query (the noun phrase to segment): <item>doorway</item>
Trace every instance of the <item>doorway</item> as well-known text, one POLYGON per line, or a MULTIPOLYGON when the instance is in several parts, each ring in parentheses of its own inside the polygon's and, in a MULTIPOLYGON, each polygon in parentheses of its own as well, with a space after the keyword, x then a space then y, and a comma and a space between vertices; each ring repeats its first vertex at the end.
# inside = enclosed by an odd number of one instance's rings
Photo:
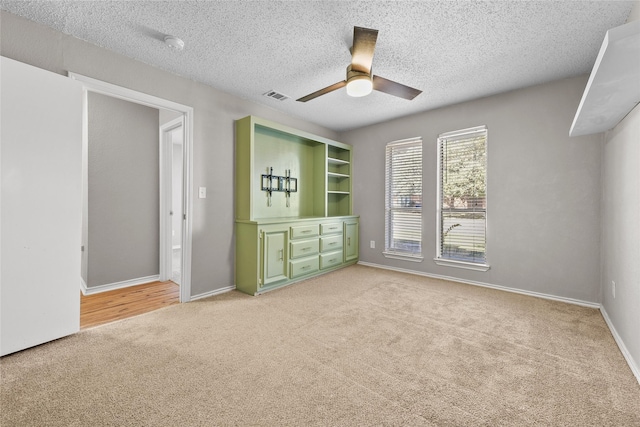
MULTIPOLYGON (((87 236, 88 207, 88 93, 95 93, 171 113, 177 118, 166 124, 172 124, 167 130, 168 138, 163 138, 165 125, 160 129, 159 153, 160 159, 159 188, 159 262, 160 270, 157 278, 169 280, 175 278, 180 287, 180 302, 189 302, 191 293, 191 266, 192 218, 191 179, 193 108, 170 101, 73 73, 69 73, 70 77, 82 83, 84 91, 83 116, 83 235, 87 236), (170 144, 164 144, 165 140, 170 140, 170 144)), ((100 290, 99 286, 89 287, 83 281, 83 293, 86 295, 133 285, 141 283, 123 281, 100 290)), ((83 260, 88 257, 86 249, 83 253, 83 260)), ((83 250, 86 239, 83 238, 83 250)))
POLYGON ((161 256, 165 257, 160 269, 160 281, 170 280, 179 285, 182 281, 183 261, 182 241, 184 212, 183 205, 183 193, 184 135, 183 116, 160 125, 161 166, 161 189, 162 193, 161 200, 161 210, 169 213, 165 217, 165 222, 162 226, 165 230, 165 241, 161 243, 161 256))

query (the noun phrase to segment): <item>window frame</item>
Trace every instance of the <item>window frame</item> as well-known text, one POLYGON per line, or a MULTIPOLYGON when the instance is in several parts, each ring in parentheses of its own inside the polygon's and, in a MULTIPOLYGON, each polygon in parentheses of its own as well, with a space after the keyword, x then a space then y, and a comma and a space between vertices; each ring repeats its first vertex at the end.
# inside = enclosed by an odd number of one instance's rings
POLYGON ((385 238, 383 255, 387 258, 418 262, 422 262, 424 258, 424 227, 423 223, 424 219, 424 189, 423 185, 424 169, 424 149, 422 137, 414 137, 401 140, 398 140, 387 143, 385 147, 385 182, 384 186, 385 196, 385 238), (390 212, 398 209, 390 206, 390 183, 388 182, 389 174, 389 164, 391 160, 389 156, 390 151, 394 146, 415 145, 420 147, 420 168, 421 172, 418 178, 421 185, 420 195, 421 201, 419 207, 411 207, 412 211, 419 209, 420 223, 420 252, 403 251, 390 247, 391 231, 392 226, 390 212))
POLYGON ((488 196, 489 192, 488 185, 488 129, 486 125, 474 127, 443 133, 438 136, 437 141, 437 193, 436 216, 436 256, 433 261, 438 265, 465 269, 485 272, 490 269, 490 265, 488 261, 488 196), (482 132, 484 133, 485 141, 485 221, 484 225, 485 247, 485 262, 476 262, 457 260, 442 257, 442 215, 443 211, 442 206, 443 202, 442 197, 442 170, 443 166, 442 161, 442 142, 447 139, 458 138, 482 132))

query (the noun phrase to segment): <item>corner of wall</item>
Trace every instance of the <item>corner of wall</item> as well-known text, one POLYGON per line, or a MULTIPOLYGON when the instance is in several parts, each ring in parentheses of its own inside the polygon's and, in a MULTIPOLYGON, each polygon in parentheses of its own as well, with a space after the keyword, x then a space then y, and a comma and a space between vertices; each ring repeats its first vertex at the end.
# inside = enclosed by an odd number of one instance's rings
POLYGON ((612 335, 622 354, 639 384, 640 384, 640 366, 634 359, 632 355, 626 346, 623 340, 617 331, 606 310, 604 306, 601 306, 600 309, 602 315, 612 335))
POLYGON ((633 6, 630 12, 626 22, 631 22, 636 20, 640 20, 640 1, 637 0, 633 2, 633 6))

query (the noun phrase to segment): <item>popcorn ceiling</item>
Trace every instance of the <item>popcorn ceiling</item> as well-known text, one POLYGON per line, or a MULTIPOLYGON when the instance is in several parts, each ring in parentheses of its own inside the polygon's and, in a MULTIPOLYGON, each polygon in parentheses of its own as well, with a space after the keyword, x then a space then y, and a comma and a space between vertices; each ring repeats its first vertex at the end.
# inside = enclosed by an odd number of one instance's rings
POLYGON ((1 9, 51 27, 62 32, 140 61, 338 131, 351 129, 431 109, 532 85, 590 72, 606 31, 625 22, 634 2, 503 1, 491 2, 450 1, 358 1, 164 1, 59 1, 51 2, 0 1, 1 9), (410 101, 377 92, 363 98, 350 98, 342 89, 303 104, 294 100, 345 78, 354 26, 378 29, 379 33, 373 64, 373 73, 422 90, 422 94, 410 101), (185 41, 184 51, 176 51, 163 44, 164 35, 173 35, 185 41), (286 94, 292 98, 281 102, 262 96, 269 89, 286 94))

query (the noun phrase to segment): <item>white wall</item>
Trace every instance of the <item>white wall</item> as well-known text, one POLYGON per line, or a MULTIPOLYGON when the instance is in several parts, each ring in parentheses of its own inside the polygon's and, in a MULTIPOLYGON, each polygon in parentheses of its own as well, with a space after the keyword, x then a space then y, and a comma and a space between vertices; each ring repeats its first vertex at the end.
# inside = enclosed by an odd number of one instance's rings
MULTIPOLYGON (((602 208, 602 301, 603 309, 619 339, 623 342, 627 357, 635 372, 636 376, 640 382, 640 107, 638 104, 614 129, 606 133, 603 151, 603 164, 602 183, 603 187, 602 208), (615 281, 615 299, 612 290, 612 281, 615 281)), ((629 20, 640 19, 640 2, 632 10, 629 20)))
POLYGON ((202 84, 166 72, 63 34, 41 25, 2 11, 0 26, 0 51, 4 56, 61 74, 71 71, 94 78, 183 104, 194 108, 194 121, 193 174, 194 192, 200 186, 208 187, 207 199, 200 199, 194 193, 192 272, 191 294, 197 295, 233 285, 234 229, 234 190, 233 186, 234 144, 234 120, 251 114, 332 139, 337 139, 336 133, 322 127, 288 116, 273 109, 238 98, 202 84))
POLYGON ((602 135, 569 138, 568 132, 587 80, 587 75, 527 88, 431 111, 344 133, 339 139, 354 146, 354 212, 361 215, 360 260, 366 262, 515 289, 598 304, 600 298, 599 269, 600 225, 600 167, 602 135), (487 259, 492 268, 486 273, 436 265, 433 260, 436 254, 436 216, 437 150, 436 141, 438 134, 481 125, 488 125, 488 220, 487 259), (384 166, 385 146, 387 142, 418 136, 423 137, 423 241, 424 261, 420 263, 385 258, 382 254, 384 246, 384 166), (369 240, 376 240, 376 249, 369 249, 369 240))
POLYGON ((640 360, 640 106, 636 107, 620 124, 607 134, 603 152, 603 187, 602 210, 603 214, 602 241, 602 304, 613 325, 635 362, 636 369, 640 360), (612 292, 612 281, 615 281, 615 299, 612 292))

